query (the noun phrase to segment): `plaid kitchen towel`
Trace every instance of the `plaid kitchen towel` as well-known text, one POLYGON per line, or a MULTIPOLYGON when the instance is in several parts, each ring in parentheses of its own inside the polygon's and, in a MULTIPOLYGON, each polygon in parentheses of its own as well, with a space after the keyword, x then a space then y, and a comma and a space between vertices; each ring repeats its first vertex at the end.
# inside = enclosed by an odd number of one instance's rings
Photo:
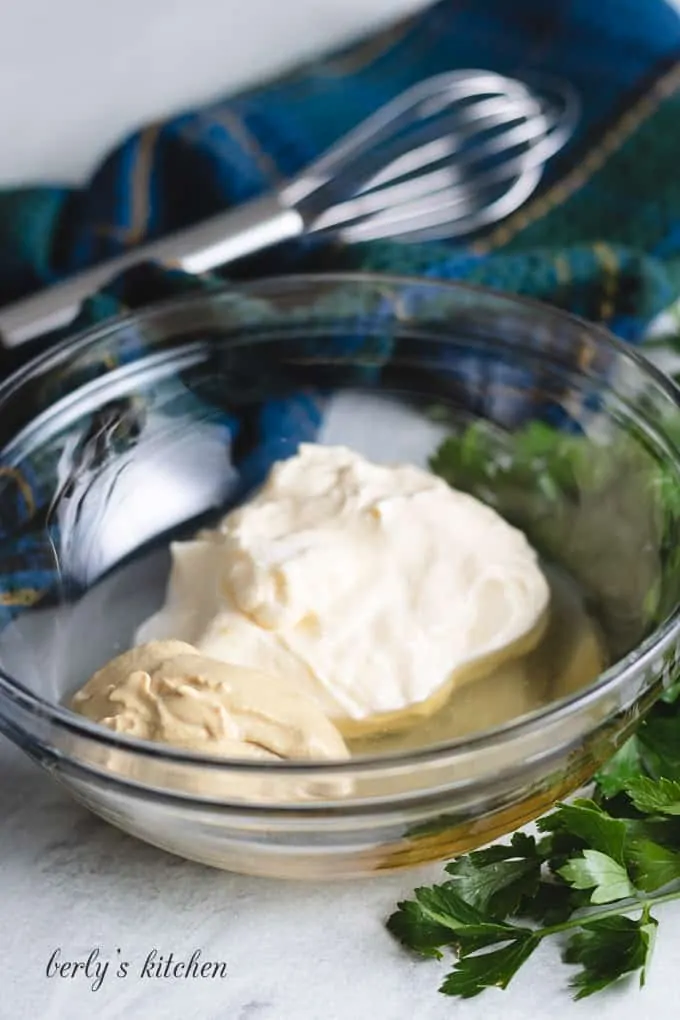
MULTIPOLYGON (((84 188, 36 187, 0 192, 0 303, 10 302, 89 265, 260 194, 302 168, 359 121, 401 91, 426 76, 456 68, 484 67, 521 78, 544 72, 570 81, 583 98, 583 114, 571 143, 551 165, 537 193, 515 215, 467 243, 408 245, 386 242, 348 246, 301 239, 226 268, 227 279, 316 270, 372 270, 465 281, 539 298, 603 324, 630 341, 640 341, 652 317, 680 294, 680 16, 663 0, 513 0, 442 0, 415 17, 274 82, 195 111, 186 112, 135 133, 107 157, 84 188)), ((52 493, 50 471, 41 475, 39 465, 28 465, 21 477, 6 470, 3 483, 16 489, 16 522, 23 528, 23 551, 6 543, 0 557, 0 604, 10 611, 35 602, 49 587, 53 574, 50 548, 38 534, 52 493)), ((179 274, 145 270, 129 273, 84 306, 80 326, 199 284, 179 274)), ((4 356, 3 372, 11 368, 21 352, 4 356)))
MULTIPOLYGON (((8 302, 93 263, 258 195, 302 168, 350 128, 402 90, 426 76, 454 68, 484 67, 521 78, 543 72, 570 80, 583 98, 583 113, 574 140, 550 168, 538 193, 512 217, 475 240, 474 244, 318 246, 301 241, 227 269, 231 278, 316 268, 386 270, 465 280, 544 299, 607 325, 624 338, 639 340, 650 318, 680 293, 680 16, 663 0, 513 0, 442 0, 415 17, 271 84, 147 127, 130 137, 102 163, 85 188, 41 187, 0 192, 0 303, 8 302)), ((118 293, 124 304, 144 302, 156 295, 136 287, 132 296, 118 293)))

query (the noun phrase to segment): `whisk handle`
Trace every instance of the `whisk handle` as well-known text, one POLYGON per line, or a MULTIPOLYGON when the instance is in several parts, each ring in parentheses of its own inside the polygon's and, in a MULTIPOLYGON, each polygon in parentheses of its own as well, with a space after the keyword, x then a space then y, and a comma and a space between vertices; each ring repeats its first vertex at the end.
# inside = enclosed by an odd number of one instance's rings
POLYGON ((304 229, 304 221, 298 211, 285 205, 277 194, 268 194, 238 207, 116 257, 20 301, 0 309, 0 339, 4 348, 13 348, 48 331, 68 325, 76 316, 82 302, 108 284, 116 275, 143 262, 152 261, 197 274, 225 265, 239 258, 301 235, 304 229))

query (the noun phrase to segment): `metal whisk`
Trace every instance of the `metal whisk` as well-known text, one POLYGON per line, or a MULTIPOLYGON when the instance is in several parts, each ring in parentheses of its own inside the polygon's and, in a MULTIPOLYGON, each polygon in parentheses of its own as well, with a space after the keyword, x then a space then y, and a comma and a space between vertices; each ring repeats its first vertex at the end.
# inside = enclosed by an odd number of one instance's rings
POLYGON ((235 209, 121 255, 0 311, 0 335, 5 346, 15 346, 45 331, 67 324, 77 313, 80 303, 121 271, 148 260, 171 264, 190 273, 203 273, 254 252, 305 233, 333 234, 351 242, 392 237, 408 242, 468 236, 513 213, 535 190, 547 161, 566 143, 574 128, 580 107, 574 91, 564 83, 541 80, 537 88, 485 70, 465 70, 438 75, 420 82, 377 111, 302 172, 279 189, 235 209))

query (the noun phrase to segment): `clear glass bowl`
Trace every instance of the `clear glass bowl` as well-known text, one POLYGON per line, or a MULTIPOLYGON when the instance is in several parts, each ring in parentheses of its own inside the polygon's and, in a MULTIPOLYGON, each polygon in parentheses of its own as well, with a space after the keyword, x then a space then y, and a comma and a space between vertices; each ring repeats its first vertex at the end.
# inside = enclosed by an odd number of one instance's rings
POLYGON ((601 330, 543 306, 476 289, 419 279, 350 275, 271 279, 150 309, 66 342, 0 385, 0 620, 0 728, 95 813, 144 840, 190 859, 244 873, 297 878, 339 877, 372 873, 455 855, 496 838, 540 814, 590 777, 675 675, 678 634, 680 519, 680 457, 672 433, 678 433, 678 391, 641 357, 601 330), (128 646, 137 624, 161 604, 168 571, 168 538, 189 533, 259 484, 272 462, 294 451, 300 441, 344 443, 379 461, 406 460, 424 465, 444 436, 476 421, 488 429, 481 477, 462 458, 456 484, 486 498, 583 583, 606 623, 615 660, 596 682, 522 718, 445 744, 337 763, 258 763, 208 758, 114 734, 68 711, 63 702, 96 668, 128 646), (537 421, 581 444, 583 470, 556 478, 539 450, 513 475, 515 445, 537 421), (279 796, 275 804, 249 799, 254 784, 276 774, 279 796))

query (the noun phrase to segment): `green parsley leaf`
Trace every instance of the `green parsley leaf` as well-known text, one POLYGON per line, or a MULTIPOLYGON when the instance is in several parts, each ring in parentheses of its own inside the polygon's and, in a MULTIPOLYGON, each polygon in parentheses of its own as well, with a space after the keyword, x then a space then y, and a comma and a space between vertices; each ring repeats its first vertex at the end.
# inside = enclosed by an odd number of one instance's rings
POLYGON ((442 959, 441 947, 450 945, 452 934, 450 928, 432 921, 418 903, 409 900, 398 903, 398 909, 388 918, 387 927, 394 937, 405 946, 425 957, 442 959))
POLYGON ((609 799, 626 790, 630 782, 644 773, 645 769, 643 761, 643 749, 637 737, 633 736, 620 747, 618 751, 609 759, 596 775, 596 781, 599 789, 605 798, 609 799))
POLYGON ((569 918, 578 904, 578 896, 583 895, 587 901, 587 894, 576 894, 573 889, 565 882, 546 881, 540 880, 535 896, 531 900, 527 900, 522 903, 518 912, 522 918, 550 927, 561 924, 569 918))
POLYGON ((673 704, 680 699, 680 677, 676 677, 664 691, 660 697, 660 701, 661 701, 667 704, 673 704))
POLYGON ((641 988, 645 985, 649 966, 654 948, 658 929, 658 922, 652 917, 649 904, 645 904, 639 921, 640 931, 646 943, 646 952, 644 961, 641 968, 639 983, 641 988))
POLYGON ((495 986, 504 989, 522 965, 538 946, 540 939, 530 933, 497 950, 463 958, 457 962, 440 987, 441 992, 448 995, 469 998, 478 994, 486 988, 495 986))
POLYGON ((676 816, 680 814, 680 781, 663 778, 655 781, 649 778, 639 776, 629 780, 626 785, 626 791, 637 810, 644 813, 676 816))
POLYGON ((631 783, 645 777, 680 782, 680 703, 674 701, 671 705, 660 700, 656 707, 640 724, 637 733, 624 744, 600 770, 596 776, 597 787, 607 800, 622 792, 627 791, 631 783))
POLYGON ((451 884, 464 900, 495 918, 502 919, 519 912, 522 904, 531 900, 537 893, 542 861, 537 851, 535 838, 517 832, 513 837, 510 845, 504 844, 496 845, 484 850, 473 852, 447 865, 446 870, 451 876, 451 884))
POLYGON ((562 433, 540 422, 532 422, 511 436, 487 422, 477 422, 461 433, 445 439, 429 462, 431 470, 457 487, 475 488, 494 481, 496 487, 500 483, 525 488, 527 482, 538 483, 547 499, 555 500, 562 493, 578 493, 578 472, 589 451, 588 446, 576 437, 562 433))
POLYGON ((671 707, 658 702, 656 710, 642 721, 638 729, 637 738, 643 749, 643 761, 646 771, 654 778, 663 778, 680 781, 680 715, 675 702, 671 707))
POLYGON ((611 984, 627 974, 641 969, 640 983, 643 985, 653 946, 653 936, 657 923, 646 908, 639 919, 617 916, 583 923, 582 930, 571 937, 563 954, 564 962, 572 964, 580 964, 582 969, 571 982, 571 987, 576 990, 576 998, 581 999, 611 984))
POLYGON ((509 940, 528 933, 528 929, 500 923, 484 914, 459 896, 452 883, 415 889, 416 901, 429 921, 450 928, 449 944, 461 957, 491 944, 509 940))
POLYGON ((571 804, 559 804, 551 814, 539 820, 538 825, 540 831, 561 832, 577 838, 590 847, 609 857, 622 866, 625 864, 624 849, 626 834, 625 822, 611 817, 593 801, 585 799, 577 799, 571 804))
MULTIPOLYGON (((467 855, 474 860, 480 867, 496 862, 516 858, 535 859, 539 854, 535 838, 520 832, 513 833, 510 844, 494 844, 481 850, 474 851, 467 855)), ((451 866, 455 865, 455 860, 451 866)), ((449 871, 450 867, 445 868, 449 871)))
POLYGON ((653 892, 680 878, 680 853, 647 839, 639 839, 631 842, 627 850, 627 856, 630 863, 630 869, 636 887, 646 892, 653 892))
POLYGON ((593 890, 589 901, 594 904, 607 903, 635 895, 635 890, 624 867, 609 856, 596 850, 586 849, 580 858, 573 858, 559 870, 559 874, 577 890, 593 890))
POLYGON ((418 903, 430 920, 456 931, 463 927, 473 927, 485 923, 486 919, 483 913, 462 898, 453 887, 453 882, 444 884, 417 888, 415 894, 418 903))
POLYGON ((415 889, 416 900, 399 902, 397 911, 387 920, 387 927, 403 945, 423 955, 437 958, 441 957, 440 947, 449 946, 462 956, 498 942, 503 942, 528 934, 529 930, 514 926, 501 924, 489 918, 461 898, 450 883, 415 889))

